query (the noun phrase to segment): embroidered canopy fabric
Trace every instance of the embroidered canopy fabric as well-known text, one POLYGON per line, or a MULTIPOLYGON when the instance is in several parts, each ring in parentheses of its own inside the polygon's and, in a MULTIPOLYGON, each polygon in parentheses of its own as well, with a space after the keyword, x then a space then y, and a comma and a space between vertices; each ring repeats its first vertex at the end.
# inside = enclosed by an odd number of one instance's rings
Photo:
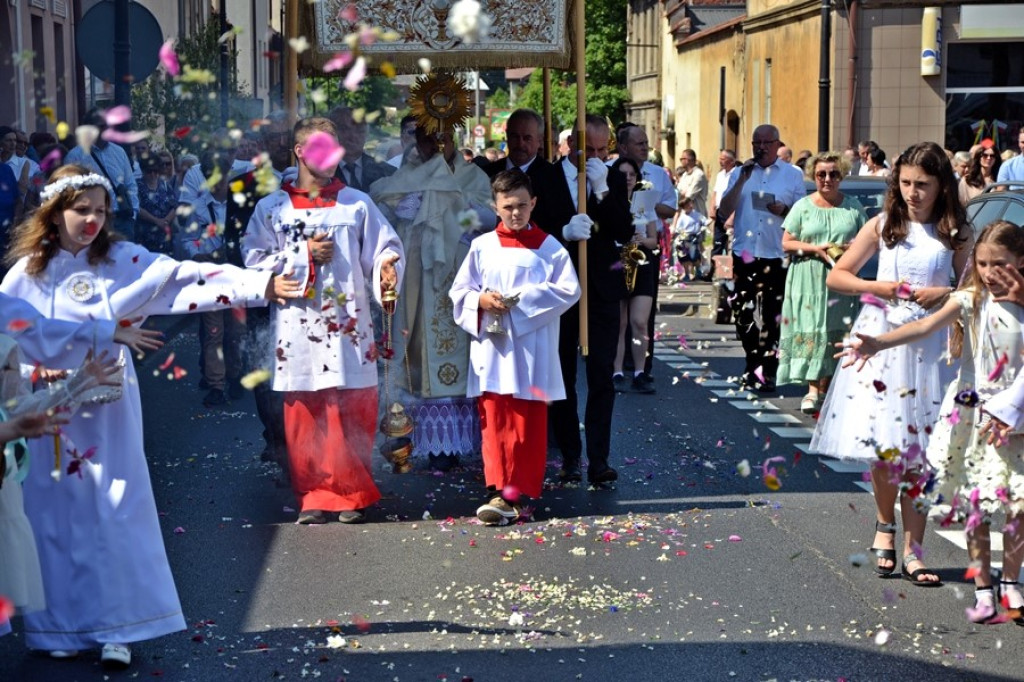
MULTIPOLYGON (((571 16, 573 0, 481 0, 482 8, 494 20, 487 37, 478 43, 466 44, 450 33, 447 24, 448 14, 455 0, 379 0, 359 5, 359 21, 398 34, 398 40, 391 42, 380 41, 360 48, 361 53, 370 57, 376 66, 386 60, 402 71, 420 70, 416 62, 422 58, 429 59, 433 66, 442 68, 459 67, 537 67, 570 68, 572 55, 571 16)), ((301 54, 301 72, 318 72, 335 53, 348 49, 344 38, 356 28, 339 15, 351 0, 322 0, 307 5, 301 29, 313 46, 301 54)))

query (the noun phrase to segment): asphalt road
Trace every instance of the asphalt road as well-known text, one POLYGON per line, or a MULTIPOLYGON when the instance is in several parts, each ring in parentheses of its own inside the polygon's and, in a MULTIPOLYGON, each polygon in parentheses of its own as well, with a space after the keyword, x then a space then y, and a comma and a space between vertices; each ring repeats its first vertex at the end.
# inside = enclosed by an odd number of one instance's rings
POLYGON ((443 475, 423 470, 396 476, 380 460, 377 479, 385 497, 363 526, 298 527, 291 493, 276 486, 276 468, 257 459, 262 442, 251 395, 223 410, 205 410, 197 388, 195 322, 166 321, 173 333, 167 349, 140 362, 148 454, 169 556, 190 629, 133 647, 136 661, 128 673, 106 673, 94 651, 75 661, 55 661, 27 653, 18 633, 0 639, 0 680, 95 680, 112 679, 221 680, 540 680, 1019 680, 1024 627, 969 625, 962 610, 973 603, 961 534, 928 532, 925 557, 947 584, 929 591, 897 579, 879 579, 856 559, 872 541, 873 505, 858 469, 805 452, 813 422, 798 413, 799 386, 763 400, 735 392, 728 379, 741 371, 741 354, 730 329, 705 319, 711 290, 703 285, 662 291, 655 395, 625 394, 617 401, 612 458, 621 475, 615 490, 555 485, 557 454, 551 458, 550 486, 535 507, 533 521, 506 528, 483 528, 472 516, 483 486, 479 462, 443 475), (188 375, 176 382, 157 369, 171 351, 188 375), (765 486, 761 461, 778 456, 779 491, 765 486), (743 459, 753 468, 747 477, 736 469, 743 459))

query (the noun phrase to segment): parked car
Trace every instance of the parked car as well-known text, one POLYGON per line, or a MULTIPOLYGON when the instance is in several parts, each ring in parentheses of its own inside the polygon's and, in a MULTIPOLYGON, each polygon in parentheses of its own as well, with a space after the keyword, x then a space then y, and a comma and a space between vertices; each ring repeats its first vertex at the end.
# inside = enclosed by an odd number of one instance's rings
POLYGON ((1024 228, 1024 182, 1018 181, 988 185, 982 193, 969 201, 966 207, 967 218, 976 234, 993 221, 1004 220, 1011 222, 1024 228))
MULTIPOLYGON (((847 176, 840 182, 840 190, 843 194, 857 199, 863 206, 869 219, 875 216, 882 211, 888 186, 888 179, 884 177, 868 176, 847 176)), ((858 274, 864 279, 874 280, 877 274, 878 258, 877 254, 869 259, 858 274)), ((806 180, 805 185, 809 195, 817 189, 814 181, 806 180)))

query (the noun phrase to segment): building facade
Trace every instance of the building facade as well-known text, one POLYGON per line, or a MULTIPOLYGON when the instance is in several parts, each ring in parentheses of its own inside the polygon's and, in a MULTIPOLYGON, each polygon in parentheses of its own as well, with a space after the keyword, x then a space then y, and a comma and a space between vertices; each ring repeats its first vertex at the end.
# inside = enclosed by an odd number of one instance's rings
POLYGON ((823 37, 820 0, 750 0, 742 4, 704 0, 635 0, 630 7, 631 36, 650 29, 648 12, 659 12, 658 36, 643 36, 643 43, 662 43, 661 81, 645 75, 639 63, 627 63, 637 119, 669 160, 685 147, 693 147, 704 164, 713 163, 719 149, 736 147, 741 157, 748 155, 752 129, 762 123, 775 124, 789 147, 815 150, 818 144, 819 61, 824 44, 830 63, 826 78, 829 147, 842 148, 872 138, 893 157, 914 142, 931 139, 953 150, 965 149, 984 138, 992 138, 1000 149, 1013 149, 1024 118, 1024 3, 914 2, 891 0, 849 0, 831 3, 830 30, 823 37), (655 101, 662 118, 641 113, 655 101), (930 49, 936 60, 921 55, 930 49))
MULTIPOLYGON (((0 4, 0 81, 14 96, 0 97, 0 124, 12 123, 29 131, 54 130, 56 120, 76 124, 82 113, 95 105, 109 103, 113 98, 113 85, 93 76, 81 62, 76 51, 76 29, 84 15, 98 3, 112 0, 8 0, 0 4)), ((182 38, 192 35, 205 25, 214 10, 226 9, 229 22, 241 30, 234 38, 238 56, 234 64, 239 82, 248 96, 247 108, 258 115, 268 110, 273 98, 280 99, 282 1, 275 0, 139 0, 138 4, 147 9, 157 21, 163 38, 182 38)))

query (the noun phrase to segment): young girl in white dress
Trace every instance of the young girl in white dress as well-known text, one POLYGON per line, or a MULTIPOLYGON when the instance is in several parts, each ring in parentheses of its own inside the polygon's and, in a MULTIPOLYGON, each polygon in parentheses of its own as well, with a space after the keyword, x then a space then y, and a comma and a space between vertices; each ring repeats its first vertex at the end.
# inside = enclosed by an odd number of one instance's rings
MULTIPOLYGON (((901 492, 901 486, 911 492, 927 467, 923 457, 930 427, 935 423, 945 387, 954 375, 945 360, 945 336, 933 334, 910 345, 883 352, 867 371, 858 372, 851 367, 839 368, 826 398, 810 446, 817 452, 836 457, 870 462, 877 516, 872 551, 877 559, 874 571, 884 577, 896 571, 895 503, 902 495, 903 545, 902 577, 918 586, 939 586, 939 576, 926 568, 920 558, 926 519, 913 498, 901 492)), ((827 277, 827 286, 836 293, 860 296, 864 304, 852 332, 880 334, 922 317, 945 300, 967 264, 973 239, 958 198, 956 180, 945 152, 935 143, 919 143, 908 148, 896 161, 884 212, 867 223, 827 277), (863 280, 857 274, 870 257, 879 254, 877 280, 863 280)))
MULTIPOLYGON (((39 610, 46 606, 36 546, 29 522, 24 512, 21 482, 27 473, 27 445, 24 439, 57 433, 57 429, 68 421, 79 400, 91 390, 102 385, 118 386, 119 382, 112 377, 119 371, 113 357, 88 358, 81 368, 66 382, 54 383, 51 389, 31 393, 22 375, 22 364, 17 342, 10 336, 0 333, 0 596, 10 601, 12 606, 23 613, 39 610)), ((0 635, 8 633, 10 626, 5 614, 0 613, 0 635)), ((47 462, 37 462, 34 466, 47 468, 47 462)))
POLYGON ((949 353, 962 355, 958 379, 949 386, 927 449, 928 461, 935 467, 939 491, 951 505, 950 520, 966 521, 970 557, 981 565, 975 576, 976 604, 966 610, 968 619, 977 623, 991 622, 997 615, 998 592, 993 589, 989 527, 993 513, 1006 511, 1003 570, 1000 585, 1011 609, 1022 609, 1024 601, 1018 582, 1024 548, 1024 434, 1015 430, 1022 417, 1024 330, 1024 308, 1015 303, 994 301, 1006 291, 994 271, 1005 267, 1024 268, 1024 232, 1013 223, 998 221, 985 228, 975 244, 972 267, 965 283, 938 312, 876 337, 859 333, 846 352, 864 359, 860 366, 885 349, 912 342, 955 324, 949 353))
MULTIPOLYGON (((36 538, 46 595, 46 609, 25 615, 26 644, 58 658, 75 657, 81 649, 102 648, 101 662, 115 668, 131 664, 129 644, 186 628, 164 547, 143 446, 141 402, 133 363, 127 358, 120 399, 88 405, 88 418, 76 415, 62 431, 61 445, 65 459, 78 457, 95 447, 93 458, 83 459, 78 474, 54 479, 46 466, 31 468, 24 484, 25 510, 36 538)), ((42 206, 14 232, 7 258, 12 267, 0 286, 3 293, 20 298, 48 317, 73 321, 141 319, 149 315, 172 314, 254 304, 298 296, 296 284, 261 271, 248 271, 222 264, 182 263, 122 240, 108 228, 110 189, 107 179, 80 166, 70 165, 58 169, 41 193, 42 206)), ((53 457, 53 443, 34 442, 29 445, 33 458, 53 457)), ((98 340, 95 352, 118 350, 98 340)))

